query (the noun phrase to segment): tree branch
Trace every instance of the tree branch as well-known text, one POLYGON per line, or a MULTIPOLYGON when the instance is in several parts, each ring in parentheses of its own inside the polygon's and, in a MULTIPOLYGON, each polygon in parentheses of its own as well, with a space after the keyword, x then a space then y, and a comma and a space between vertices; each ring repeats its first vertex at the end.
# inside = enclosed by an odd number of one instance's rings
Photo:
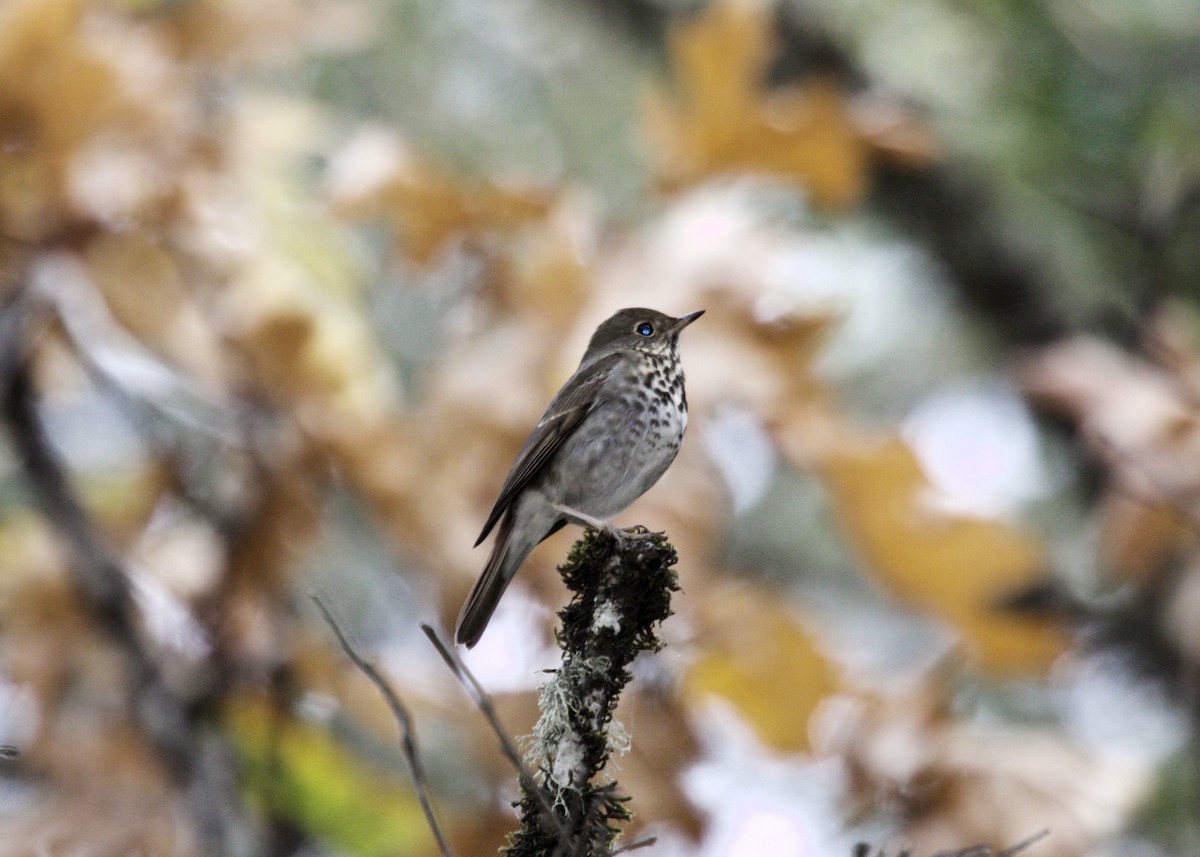
POLYGON ((47 440, 37 415, 27 363, 26 338, 30 325, 35 321, 33 299, 25 292, 19 292, 6 306, 0 319, 0 411, 11 442, 41 510, 70 548, 75 583, 84 603, 101 626, 134 656, 140 671, 150 673, 157 671, 141 649, 136 629, 136 609, 126 576, 110 556, 91 523, 87 513, 73 491, 58 455, 47 440))
POLYGON ((500 722, 492 700, 475 677, 440 638, 435 630, 428 624, 421 624, 421 628, 482 713, 498 740, 501 751, 517 773, 522 790, 527 794, 533 794, 545 821, 552 827, 558 842, 566 843, 566 832, 548 800, 538 787, 533 775, 524 764, 518 751, 500 722))
POLYGON ((130 699, 134 716, 188 802, 204 853, 218 855, 228 851, 228 823, 241 806, 232 786, 233 779, 225 769, 217 772, 200 728, 201 700, 186 701, 169 688, 139 629, 140 617, 126 572, 109 550, 71 484, 66 467, 45 434, 38 412, 28 363, 31 329, 38 321, 39 297, 29 289, 19 289, 0 310, 0 419, 38 505, 49 524, 65 542, 71 554, 70 570, 81 604, 99 629, 119 647, 131 669, 130 699))
POLYGON ((339 625, 319 596, 310 593, 311 598, 332 630, 342 650, 352 662, 378 689, 389 706, 400 730, 402 750, 410 766, 416 793, 427 823, 432 832, 443 857, 450 857, 451 851, 438 823, 429 798, 428 779, 417 750, 412 718, 394 690, 375 666, 360 656, 348 641, 339 625))
POLYGON ((678 556, 663 534, 639 529, 620 538, 588 529, 559 571, 574 595, 569 605, 559 614, 564 626, 557 637, 564 652, 562 666, 542 689, 539 701, 541 715, 534 731, 534 752, 540 759, 541 785, 532 791, 526 786, 520 803, 521 827, 513 836, 507 853, 513 857, 541 857, 563 853, 576 857, 610 857, 619 830, 615 825, 632 817, 615 781, 594 782, 605 770, 611 751, 624 741, 624 732, 611 721, 620 694, 632 676, 628 667, 640 652, 660 650, 657 628, 670 614, 670 596, 679 587, 673 567, 678 556), (562 847, 562 835, 547 826, 541 804, 548 802, 566 835, 566 851, 562 847))

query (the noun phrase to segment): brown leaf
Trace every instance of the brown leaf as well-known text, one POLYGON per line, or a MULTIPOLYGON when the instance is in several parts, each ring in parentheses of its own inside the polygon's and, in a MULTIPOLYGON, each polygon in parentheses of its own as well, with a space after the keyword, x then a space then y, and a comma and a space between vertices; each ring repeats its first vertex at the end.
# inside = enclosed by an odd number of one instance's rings
POLYGON ((1200 516, 1200 405, 1194 399, 1185 370, 1162 368, 1097 340, 1081 337, 1042 350, 1024 364, 1024 385, 1033 397, 1076 420, 1090 445, 1107 461, 1122 490, 1150 505, 1166 503, 1193 520, 1200 516))
POLYGON ((818 471, 831 493, 840 523, 867 563, 902 597, 948 618, 963 637, 969 651, 987 670, 1004 675, 1045 670, 1069 642, 1064 630, 1051 621, 1016 616, 999 610, 998 603, 1008 594, 1038 579, 1044 564, 1039 546, 1029 537, 999 521, 944 513, 931 507, 924 495, 930 488, 913 452, 897 438, 869 443, 844 435, 828 452, 818 471))
POLYGON ((0 135, 5 154, 0 160, 0 225, 6 233, 34 242, 64 222, 65 169, 75 147, 118 112, 119 99, 112 69, 88 51, 76 28, 86 5, 83 1, 44 3, 33 0, 16 0, 0 9, 0 135))
POLYGON ((888 114, 879 105, 851 105, 845 88, 831 79, 813 77, 799 85, 766 89, 767 64, 773 49, 769 5, 745 0, 723 0, 709 5, 704 12, 671 31, 668 44, 675 86, 672 96, 656 91, 646 98, 645 119, 654 140, 660 178, 666 187, 678 188, 710 176, 731 173, 763 174, 791 181, 808 191, 818 204, 838 210, 860 202, 867 188, 870 162, 878 153, 893 159, 921 160, 930 157, 929 131, 894 107, 888 114))
POLYGON ((117 321, 149 347, 215 389, 219 386, 222 373, 220 346, 185 287, 176 257, 146 232, 102 233, 89 243, 84 256, 88 271, 117 321))
POLYGON ((350 142, 333 163, 330 193, 336 209, 342 216, 357 219, 382 219, 390 225, 402 243, 405 254, 419 263, 429 263, 456 237, 508 230, 543 217, 549 209, 549 198, 542 192, 505 187, 489 182, 470 183, 455 178, 428 158, 413 151, 398 135, 378 129, 366 129, 350 142))
POLYGON ((699 607, 696 642, 701 652, 686 674, 685 689, 694 709, 709 695, 714 694, 729 702, 750 724, 764 743, 787 752, 807 750, 809 719, 823 697, 834 690, 838 683, 828 662, 816 647, 812 636, 778 598, 746 586, 725 586, 718 592, 707 592, 699 607))
POLYGON ((1152 585, 1161 580, 1163 574, 1173 567, 1188 549, 1194 548, 1196 539, 1194 528, 1177 509, 1166 503, 1148 503, 1124 493, 1110 491, 1102 497, 1097 509, 1100 519, 1097 550, 1105 571, 1111 571, 1118 579, 1142 585, 1152 585))
POLYGON ((843 753, 849 768, 852 794, 862 807, 887 810, 905 820, 903 840, 916 854, 932 853, 980 842, 1002 847, 1048 827, 1053 853, 1070 857, 1090 853, 1095 846, 1117 832, 1146 795, 1152 781, 1150 765, 1119 751, 1108 752, 1103 748, 1086 749, 1049 730, 957 720, 950 712, 943 687, 927 684, 907 694, 861 702, 841 701, 820 714, 820 750, 843 753))

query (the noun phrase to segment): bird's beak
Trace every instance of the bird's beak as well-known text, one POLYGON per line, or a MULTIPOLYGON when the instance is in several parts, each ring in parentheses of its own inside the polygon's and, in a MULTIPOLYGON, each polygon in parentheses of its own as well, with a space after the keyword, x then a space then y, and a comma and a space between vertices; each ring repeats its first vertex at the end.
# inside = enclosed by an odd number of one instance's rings
POLYGON ((671 331, 673 335, 677 335, 681 331, 690 324, 704 314, 705 310, 701 309, 685 315, 677 319, 674 323, 671 331))

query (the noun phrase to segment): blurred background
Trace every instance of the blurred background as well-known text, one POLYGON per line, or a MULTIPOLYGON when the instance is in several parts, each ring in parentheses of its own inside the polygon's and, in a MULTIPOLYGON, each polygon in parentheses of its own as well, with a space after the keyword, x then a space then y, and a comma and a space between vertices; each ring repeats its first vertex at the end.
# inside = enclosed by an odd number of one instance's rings
MULTIPOLYGON (((1170 855, 1200 850, 1200 20, 1193 0, 856 0, 618 0, 0 0, 0 745, 0 855, 435 855, 385 701, 341 653, 307 596, 319 592, 363 655, 379 664, 412 712, 436 807, 457 854, 495 854, 515 825, 516 778, 482 719, 417 626, 449 627, 486 554, 470 548, 519 445, 603 318, 624 305, 708 313, 682 337, 692 418, 684 448, 665 479, 616 522, 665 530, 679 551, 681 585, 660 653, 643 659, 617 713, 630 742, 611 770, 635 813, 624 842, 657 835, 647 855, 846 855, 855 841, 921 855, 986 842, 1000 849, 1047 829, 1029 855, 1170 855)), ((554 571, 579 531, 569 527, 533 554, 468 663, 490 693, 511 736, 529 735, 565 592, 554 571)))

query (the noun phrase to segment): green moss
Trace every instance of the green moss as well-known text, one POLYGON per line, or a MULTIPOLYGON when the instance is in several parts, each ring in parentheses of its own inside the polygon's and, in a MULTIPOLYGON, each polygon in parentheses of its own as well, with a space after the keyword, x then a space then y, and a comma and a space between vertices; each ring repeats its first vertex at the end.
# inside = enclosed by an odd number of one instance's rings
POLYGON ((673 568, 677 561, 677 553, 663 533, 653 533, 638 527, 620 542, 607 533, 588 530, 572 549, 566 563, 558 570, 575 597, 559 615, 563 625, 559 637, 560 644, 567 653, 597 650, 592 654, 607 654, 623 661, 642 650, 657 651, 661 646, 655 630, 670 614, 670 596, 679 589, 677 575, 673 568), (610 603, 620 620, 619 627, 593 630, 597 604, 610 603))
POLYGON ((564 835, 570 842, 569 853, 597 857, 610 854, 621 824, 631 818, 628 802, 612 779, 595 785, 606 766, 610 751, 608 726, 620 695, 631 676, 628 667, 640 652, 661 649, 658 627, 671 614, 670 597, 678 588, 675 551, 664 535, 638 528, 619 540, 609 533, 588 530, 572 549, 560 573, 574 597, 559 614, 563 624, 557 640, 564 653, 562 665, 542 692, 541 713, 534 737, 542 756, 540 797, 527 791, 518 805, 523 823, 505 851, 514 857, 542 857, 557 851, 564 835), (555 765, 562 738, 574 736, 569 765, 562 771, 555 765), (548 819, 545 807, 553 807, 555 819, 548 819))

